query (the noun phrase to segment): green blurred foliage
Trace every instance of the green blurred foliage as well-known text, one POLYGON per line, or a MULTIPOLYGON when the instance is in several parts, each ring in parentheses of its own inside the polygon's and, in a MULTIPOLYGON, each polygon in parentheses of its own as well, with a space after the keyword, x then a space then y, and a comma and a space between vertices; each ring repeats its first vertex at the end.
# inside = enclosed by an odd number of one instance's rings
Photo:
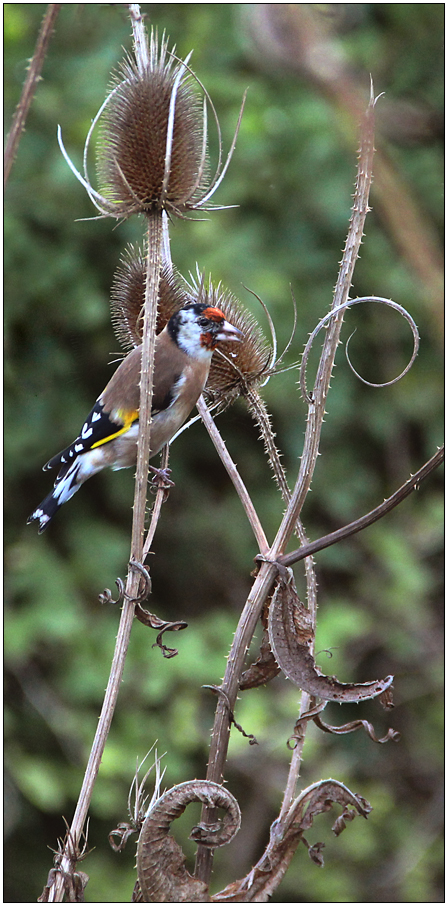
MULTIPOLYGON (((130 28, 123 5, 63 4, 6 193, 5 230, 5 599, 6 902, 35 901, 51 866, 50 847, 64 831, 61 815, 71 818, 106 686, 119 615, 118 608, 98 604, 98 594, 127 570, 133 489, 132 471, 97 476, 74 498, 42 538, 24 522, 50 485, 41 464, 71 440, 112 370, 108 363, 119 348, 110 326, 108 299, 113 273, 126 242, 140 240, 144 224, 136 218, 114 229, 112 221, 84 220, 96 213, 57 149, 56 128, 60 122, 68 152, 80 166, 84 139, 124 48, 131 49, 130 28)), ((326 709, 325 721, 339 724, 360 716, 372 721, 379 737, 392 725, 402 733, 401 743, 377 746, 364 735, 328 736, 312 726, 306 739, 303 785, 334 776, 371 801, 374 809, 367 822, 358 819, 336 840, 330 831, 335 815, 320 817, 307 838, 326 841, 322 871, 299 849, 274 899, 284 902, 442 901, 441 803, 442 753, 442 507, 440 475, 433 475, 419 491, 378 525, 316 556, 320 598, 317 643, 322 668, 346 681, 395 674, 396 710, 386 715, 377 703, 326 709)), ((186 274, 198 264, 236 293, 266 327, 265 316, 241 283, 262 296, 274 319, 281 349, 288 339, 293 319, 290 286, 298 303, 298 328, 287 362, 298 361, 307 334, 328 309, 348 223, 357 138, 333 103, 306 74, 269 63, 253 42, 253 25, 264 6, 208 3, 144 6, 150 21, 169 34, 181 56, 194 47, 193 66, 214 100, 228 148, 245 88, 250 87, 235 156, 215 202, 240 206, 210 215, 208 220, 173 223, 172 248, 175 265, 186 274)), ((164 507, 154 546, 152 609, 165 619, 188 619, 189 628, 174 638, 180 656, 164 661, 145 626, 134 626, 120 699, 92 801, 89 843, 97 848, 82 867, 90 874, 87 901, 129 901, 135 877, 133 843, 119 857, 108 848, 107 833, 126 817, 127 792, 136 766, 154 742, 166 756, 166 786, 204 774, 215 700, 201 685, 220 681, 238 616, 250 587, 256 543, 206 433, 197 424, 173 446, 171 461, 176 485, 164 507)), ((418 322, 422 349, 410 374, 394 387, 375 391, 356 380, 339 350, 313 489, 303 515, 310 538, 329 532, 377 505, 427 459, 441 440, 443 403, 440 312, 428 287, 419 280, 375 204, 375 183, 353 291, 389 296, 405 306, 418 322)), ((316 14, 334 18, 331 40, 368 91, 368 73, 386 97, 380 104, 409 102, 429 126, 423 134, 405 136, 396 123, 377 133, 376 146, 386 152, 434 234, 442 227, 443 4, 322 4, 316 14)), ((235 716, 260 742, 256 747, 232 733, 227 778, 243 809, 243 827, 235 842, 217 854, 213 890, 246 873, 261 854, 278 811, 288 767, 287 743, 297 714, 299 691, 278 677, 270 686, 242 694, 235 716)), ((344 339, 358 326, 350 351, 355 367, 373 381, 388 380, 405 365, 410 347, 408 330, 395 313, 364 305, 347 315, 344 339)), ((220 427, 252 495, 270 539, 284 510, 263 457, 257 430, 239 402, 219 420, 220 427)), ((5 119, 8 130, 45 8, 42 4, 5 4, 5 119)), ((305 408, 298 395, 296 370, 274 377, 264 390, 291 484, 295 477, 303 440, 305 408)), ((183 843, 191 826, 189 810, 178 832, 183 843)))

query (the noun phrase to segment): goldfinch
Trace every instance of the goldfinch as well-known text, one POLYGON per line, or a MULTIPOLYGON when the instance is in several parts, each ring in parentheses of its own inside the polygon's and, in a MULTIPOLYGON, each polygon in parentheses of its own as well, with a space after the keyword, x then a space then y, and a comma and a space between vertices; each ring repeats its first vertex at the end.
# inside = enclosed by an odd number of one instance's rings
MULTIPOLYGON (((75 441, 45 465, 44 470, 60 467, 53 489, 29 517, 28 522, 39 521, 39 534, 44 531, 61 505, 68 501, 87 479, 109 465, 114 470, 130 467, 136 464, 139 424, 140 380, 142 346, 138 346, 131 351, 121 363, 95 404, 75 441)), ((214 350, 221 342, 241 339, 242 333, 226 320, 221 310, 204 303, 190 303, 174 314, 156 339, 150 444, 150 458, 156 455, 171 439, 187 418, 205 387, 214 350)))

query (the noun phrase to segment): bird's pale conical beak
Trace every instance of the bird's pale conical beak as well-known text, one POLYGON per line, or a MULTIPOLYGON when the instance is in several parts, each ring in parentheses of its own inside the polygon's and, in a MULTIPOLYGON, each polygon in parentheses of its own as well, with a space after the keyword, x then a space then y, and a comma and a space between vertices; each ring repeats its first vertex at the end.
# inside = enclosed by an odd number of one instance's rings
POLYGON ((226 320, 220 325, 219 330, 215 337, 216 340, 221 341, 230 340, 235 341, 239 341, 243 339, 243 333, 226 320))

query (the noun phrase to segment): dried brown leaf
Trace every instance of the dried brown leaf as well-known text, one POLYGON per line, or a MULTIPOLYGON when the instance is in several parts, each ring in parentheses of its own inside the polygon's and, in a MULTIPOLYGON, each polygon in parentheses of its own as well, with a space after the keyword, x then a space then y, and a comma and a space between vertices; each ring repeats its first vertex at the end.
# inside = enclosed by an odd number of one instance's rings
POLYGON ((340 726, 332 726, 325 723, 318 715, 313 718, 316 725, 324 732, 341 735, 357 731, 359 729, 364 729, 365 731, 374 742, 383 744, 391 740, 398 742, 402 735, 396 730, 389 728, 386 735, 380 738, 376 736, 374 729, 372 724, 366 720, 359 719, 340 726))
POLYGON ((270 647, 268 631, 264 628, 260 649, 260 653, 255 662, 251 664, 249 668, 243 672, 239 685, 240 690, 255 688, 268 682, 280 673, 280 668, 277 663, 270 647))
POLYGON ((334 832, 338 834, 343 830, 343 826, 357 814, 366 818, 371 810, 370 804, 363 798, 354 794, 340 782, 330 779, 321 781, 304 790, 292 805, 282 826, 278 821, 271 826, 271 838, 262 857, 246 877, 230 884, 223 890, 212 897, 212 902, 266 902, 277 887, 287 870, 298 844, 303 841, 307 847, 311 859, 319 865, 323 864, 321 853, 324 844, 318 842, 311 847, 304 837, 304 832, 310 828, 316 815, 328 811, 335 804, 343 805, 342 820, 338 819, 333 827, 334 832))
POLYGON ((211 807, 226 809, 223 820, 205 826, 200 824, 192 829, 191 838, 212 849, 227 844, 239 830, 241 818, 238 802, 228 791, 216 783, 196 780, 180 784, 165 793, 151 809, 144 822, 138 842, 137 855, 138 882, 134 891, 133 901, 156 902, 210 902, 207 885, 193 878, 185 867, 185 857, 181 848, 169 833, 171 823, 182 814, 189 803, 198 801, 211 807))
POLYGON ((269 612, 269 637, 272 650, 278 663, 286 676, 303 690, 314 696, 339 702, 357 702, 377 696, 392 685, 393 677, 389 676, 384 679, 363 684, 347 683, 340 683, 335 676, 324 676, 315 663, 312 651, 314 636, 310 614, 299 600, 291 573, 288 580, 279 577, 269 612))

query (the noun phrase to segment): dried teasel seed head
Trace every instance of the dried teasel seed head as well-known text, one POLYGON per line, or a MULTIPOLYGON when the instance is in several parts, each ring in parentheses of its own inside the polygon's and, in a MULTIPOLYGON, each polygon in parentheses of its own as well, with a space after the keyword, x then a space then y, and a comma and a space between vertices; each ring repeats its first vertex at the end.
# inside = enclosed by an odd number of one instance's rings
POLYGON ((189 67, 190 53, 183 61, 167 50, 167 40, 163 36, 159 50, 157 33, 151 32, 148 63, 134 63, 130 58, 124 62, 108 96, 93 119, 85 141, 83 176, 76 168, 65 148, 60 127, 58 127, 58 142, 67 164, 86 190, 100 217, 112 217, 119 220, 134 214, 163 211, 183 217, 188 210, 211 210, 226 207, 210 204, 210 200, 225 176, 234 151, 243 113, 246 93, 243 99, 233 139, 225 163, 222 156, 221 132, 218 117, 208 92, 189 67), (216 172, 206 186, 208 174, 207 149, 207 104, 211 109, 217 130, 219 151, 216 172), (102 192, 94 189, 89 178, 87 162, 91 138, 98 124, 100 132, 97 165, 102 192), (198 93, 198 87, 202 93, 202 105, 198 93))
POLYGON ((156 38, 152 35, 148 66, 141 70, 130 58, 123 63, 102 115, 97 154, 97 170, 101 194, 110 207, 114 205, 118 216, 163 209, 178 214, 195 206, 203 189, 206 170, 203 108, 192 76, 184 62, 174 63, 172 56, 167 55, 167 42, 163 39, 158 53, 156 38))
MULTIPOLYGON (((249 389, 256 389, 273 371, 272 351, 253 315, 246 310, 232 293, 222 288, 221 283, 214 287, 210 280, 207 288, 203 277, 199 276, 189 286, 176 271, 163 267, 160 275, 157 333, 162 330, 172 314, 193 301, 205 303, 222 310, 227 319, 241 331, 244 337, 238 342, 227 342, 225 350, 219 349, 215 350, 205 391, 207 401, 223 409, 241 395, 245 396, 249 389)), ((142 343, 146 264, 143 250, 130 245, 124 253, 115 273, 111 294, 111 316, 115 334, 123 348, 129 350, 142 343)))
POLYGON ((227 342, 224 348, 217 349, 213 356, 208 381, 204 392, 208 404, 216 404, 221 411, 237 399, 240 395, 245 396, 249 389, 255 389, 264 381, 271 372, 272 358, 272 350, 257 322, 251 313, 247 311, 232 293, 222 287, 221 282, 214 287, 210 280, 207 288, 203 277, 186 287, 193 301, 205 302, 211 306, 219 308, 224 314, 227 320, 240 330, 243 336, 238 342, 227 342))
MULTIPOLYGON (((122 347, 127 351, 142 343, 145 295, 146 263, 143 251, 139 248, 129 245, 125 251, 115 272, 111 292, 111 319, 115 334, 122 347)), ((159 333, 173 314, 191 301, 181 280, 175 271, 162 267, 160 276, 157 321, 156 331, 159 333)))

